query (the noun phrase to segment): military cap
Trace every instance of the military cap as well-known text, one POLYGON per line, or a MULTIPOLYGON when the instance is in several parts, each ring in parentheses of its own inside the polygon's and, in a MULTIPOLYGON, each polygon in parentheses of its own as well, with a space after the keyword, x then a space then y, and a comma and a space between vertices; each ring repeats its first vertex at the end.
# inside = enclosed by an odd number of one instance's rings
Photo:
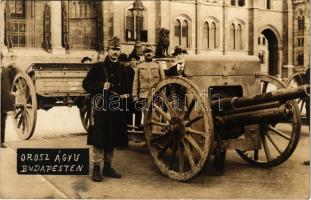
POLYGON ((108 40, 108 46, 111 47, 116 48, 117 47, 121 47, 120 42, 120 38, 119 38, 116 36, 112 38, 113 39, 108 40))
POLYGON ((152 46, 150 45, 146 45, 143 51, 144 52, 154 52, 154 50, 152 46))

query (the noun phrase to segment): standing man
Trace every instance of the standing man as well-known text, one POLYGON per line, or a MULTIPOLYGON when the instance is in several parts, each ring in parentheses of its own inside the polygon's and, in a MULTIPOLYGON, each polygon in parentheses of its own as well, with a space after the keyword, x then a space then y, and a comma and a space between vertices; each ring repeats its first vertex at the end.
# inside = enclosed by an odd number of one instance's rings
POLYGON ((114 147, 126 147, 128 144, 128 140, 126 130, 126 109, 123 107, 128 96, 126 74, 118 59, 121 51, 120 40, 118 37, 114 37, 108 41, 108 49, 107 47, 108 55, 103 62, 96 63, 87 75, 83 82, 83 88, 94 97, 93 101, 94 117, 94 125, 90 126, 90 130, 88 132, 88 144, 93 146, 93 161, 94 167, 93 169, 92 180, 96 182, 102 181, 102 175, 114 178, 121 178, 121 174, 117 173, 111 166, 113 155, 113 151, 114 147), (104 160, 104 166, 101 174, 100 165, 102 160, 104 160))
POLYGON ((14 65, 10 65, 7 67, 5 67, 1 69, 1 148, 6 148, 7 146, 5 143, 5 126, 6 124, 7 112, 12 111, 15 109, 15 98, 11 93, 11 89, 14 78, 17 72, 16 68, 14 65))
MULTIPOLYGON (((146 104, 149 91, 151 89, 159 82, 165 78, 164 70, 163 70, 162 66, 155 62, 153 62, 154 54, 155 56, 154 51, 152 45, 148 45, 144 48, 143 52, 144 58, 144 62, 137 65, 135 72, 133 83, 132 93, 134 100, 138 100, 144 104, 145 105, 146 104)), ((136 116, 137 120, 141 121, 142 116, 142 112, 139 112, 139 115, 136 116)), ((142 108, 135 108, 136 110, 142 108)))

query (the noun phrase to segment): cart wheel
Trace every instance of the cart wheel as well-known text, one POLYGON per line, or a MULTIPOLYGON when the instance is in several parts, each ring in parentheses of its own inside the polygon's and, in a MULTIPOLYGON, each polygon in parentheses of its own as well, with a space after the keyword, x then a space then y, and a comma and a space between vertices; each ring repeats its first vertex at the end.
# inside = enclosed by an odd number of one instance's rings
MULTIPOLYGON (((247 151, 243 151, 237 150, 238 154, 245 160, 250 163, 256 166, 263 167, 273 167, 279 165, 288 159, 294 151, 298 143, 300 135, 301 127, 301 122, 300 113, 296 101, 289 101, 285 103, 292 112, 292 118, 286 121, 260 124, 260 128, 261 148, 257 150, 247 151)), ((261 81, 261 89, 262 93, 269 92, 281 88, 285 88, 285 85, 280 81, 274 77, 267 75, 258 75, 261 81)))
POLYGON ((147 144, 150 152, 157 166, 163 174, 173 179, 180 181, 187 181, 199 174, 208 158, 212 148, 214 132, 212 117, 209 107, 208 102, 203 99, 197 88, 191 81, 181 77, 171 77, 159 83, 155 89, 150 91, 146 108, 144 112, 144 130, 147 144))
POLYGON ((89 97, 85 97, 85 98, 81 107, 79 107, 80 118, 83 126, 86 131, 88 131, 89 126, 90 126, 91 104, 91 98, 89 97))
POLYGON ((31 138, 34 132, 36 123, 37 113, 37 102, 35 88, 31 79, 27 74, 23 72, 19 72, 15 77, 13 82, 11 91, 15 96, 15 109, 13 112, 13 118, 14 126, 19 137, 23 139, 27 140, 31 138))
MULTIPOLYGON (((308 67, 303 71, 292 74, 286 81, 285 84, 288 87, 295 87, 300 86, 306 84, 310 84, 310 68, 308 67)), ((296 100, 298 104, 301 115, 303 115, 305 114, 307 119, 307 123, 310 124, 309 120, 310 118, 310 109, 309 111, 310 98, 308 97, 300 99, 298 99, 296 100)))

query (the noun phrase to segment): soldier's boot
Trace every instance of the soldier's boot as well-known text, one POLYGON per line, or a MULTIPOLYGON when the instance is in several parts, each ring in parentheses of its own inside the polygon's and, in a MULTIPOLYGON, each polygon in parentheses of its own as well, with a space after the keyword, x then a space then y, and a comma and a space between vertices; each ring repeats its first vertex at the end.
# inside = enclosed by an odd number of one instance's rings
POLYGON ((109 162, 105 161, 104 163, 104 167, 102 172, 103 176, 105 176, 113 178, 121 178, 122 176, 122 175, 115 171, 111 166, 111 162, 109 162))
POLYGON ((94 164, 93 172, 92 176, 92 180, 95 182, 101 182, 102 180, 102 176, 100 170, 100 164, 94 164))

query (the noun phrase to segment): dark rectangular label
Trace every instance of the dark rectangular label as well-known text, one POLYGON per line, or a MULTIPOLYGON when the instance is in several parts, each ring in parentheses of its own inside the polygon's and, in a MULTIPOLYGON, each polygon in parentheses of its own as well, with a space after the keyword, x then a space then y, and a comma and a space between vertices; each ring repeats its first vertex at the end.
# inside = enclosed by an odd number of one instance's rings
POLYGON ((89 175, 89 149, 59 149, 25 148, 18 148, 17 151, 17 174, 35 174, 58 175, 89 175))

